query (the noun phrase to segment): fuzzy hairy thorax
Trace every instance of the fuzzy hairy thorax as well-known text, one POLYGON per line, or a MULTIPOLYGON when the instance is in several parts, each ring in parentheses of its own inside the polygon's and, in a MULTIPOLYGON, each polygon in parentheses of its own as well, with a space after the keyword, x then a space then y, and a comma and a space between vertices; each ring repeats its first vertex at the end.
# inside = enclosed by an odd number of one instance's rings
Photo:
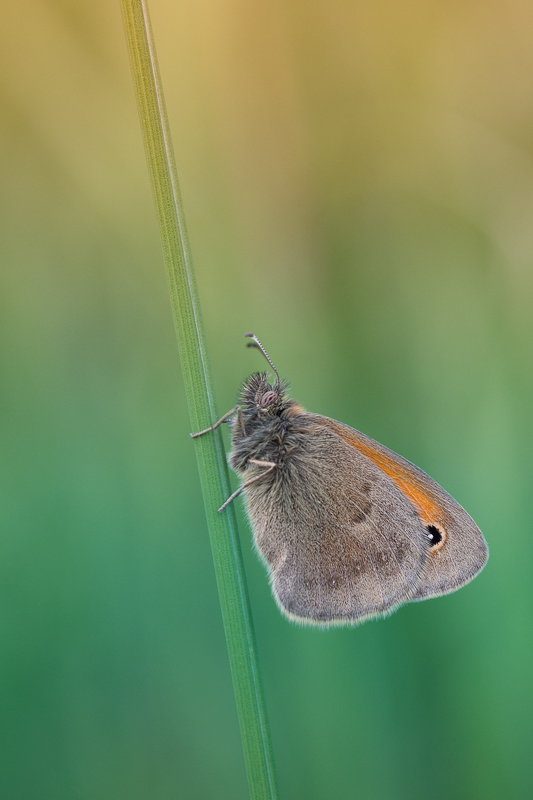
POLYGON ((239 394, 239 403, 242 415, 241 419, 235 418, 231 421, 232 439, 232 451, 230 455, 230 464, 236 470, 243 473, 250 458, 268 461, 275 461, 277 465, 282 466, 285 458, 291 450, 291 438, 298 430, 297 415, 305 413, 303 409, 287 396, 288 383, 277 380, 272 384, 267 381, 267 372, 259 372, 252 374, 244 383, 239 394))

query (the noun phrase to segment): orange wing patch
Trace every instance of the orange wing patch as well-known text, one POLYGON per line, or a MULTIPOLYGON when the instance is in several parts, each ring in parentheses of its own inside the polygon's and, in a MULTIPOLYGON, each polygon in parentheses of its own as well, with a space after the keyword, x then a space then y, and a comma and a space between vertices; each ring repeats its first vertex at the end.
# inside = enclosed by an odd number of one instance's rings
POLYGON ((416 477, 412 475, 409 468, 396 461, 383 453, 373 448, 365 438, 357 436, 357 432, 352 433, 343 426, 332 426, 342 439, 354 447, 376 465, 380 469, 387 474, 415 508, 423 524, 427 526, 431 525, 437 527, 443 538, 431 549, 435 551, 441 549, 447 538, 443 523, 443 512, 441 508, 420 484, 416 477))

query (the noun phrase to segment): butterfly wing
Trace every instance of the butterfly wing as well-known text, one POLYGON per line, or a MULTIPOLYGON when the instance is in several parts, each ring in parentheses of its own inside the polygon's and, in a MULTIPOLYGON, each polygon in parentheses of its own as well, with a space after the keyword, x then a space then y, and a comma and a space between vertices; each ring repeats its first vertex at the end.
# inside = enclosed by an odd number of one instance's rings
POLYGON ((359 623, 371 617, 384 615, 417 595, 427 562, 430 545, 426 529, 413 503, 389 475, 350 440, 348 426, 334 427, 338 424, 325 417, 305 413, 298 416, 298 428, 288 443, 287 454, 279 468, 246 488, 246 503, 257 549, 270 571, 273 594, 282 611, 291 618, 302 623, 321 625, 359 623))
POLYGON ((410 462, 356 430, 342 423, 317 415, 311 415, 319 417, 320 423, 338 435, 364 457, 370 461, 392 480, 415 511, 428 536, 431 545, 412 600, 419 600, 448 593, 456 590, 474 578, 484 566, 488 557, 488 548, 481 531, 462 507, 429 476, 410 462))

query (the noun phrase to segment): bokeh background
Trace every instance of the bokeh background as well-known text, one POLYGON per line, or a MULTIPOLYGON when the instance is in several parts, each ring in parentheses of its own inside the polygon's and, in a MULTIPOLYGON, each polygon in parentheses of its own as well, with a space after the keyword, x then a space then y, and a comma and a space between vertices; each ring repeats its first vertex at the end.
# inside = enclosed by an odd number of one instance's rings
MULTIPOLYGON (((282 798, 377 800, 528 798, 532 796, 532 486, 533 12, 523 1, 274 0, 266 5, 245 0, 151 0, 150 5, 208 338, 219 412, 231 407, 241 380, 264 365, 259 354, 244 348, 244 331, 257 332, 302 405, 355 426, 423 467, 462 503, 481 526, 492 550, 488 567, 473 583, 454 595, 404 607, 387 620, 329 632, 299 629, 279 616, 240 509, 240 529, 282 798)), ((159 240, 133 92, 118 0, 22 0, 4 6, 1 29, 1 326, 0 746, 2 795, 7 800, 172 800, 244 800, 247 788, 219 608, 159 240)))

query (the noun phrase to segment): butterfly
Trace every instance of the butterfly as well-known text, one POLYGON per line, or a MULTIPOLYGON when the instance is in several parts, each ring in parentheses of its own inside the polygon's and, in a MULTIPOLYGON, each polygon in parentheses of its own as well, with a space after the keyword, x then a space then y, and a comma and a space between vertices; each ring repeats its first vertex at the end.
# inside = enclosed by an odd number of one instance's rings
POLYGON ((480 572, 488 557, 488 549, 482 533, 467 512, 429 476, 413 464, 350 426, 321 415, 308 412, 287 395, 288 384, 282 380, 257 336, 246 334, 263 354, 277 377, 271 384, 265 371, 254 373, 243 383, 238 405, 209 428, 190 436, 202 436, 227 421, 231 425, 232 447, 229 457, 230 466, 244 479, 241 486, 222 504, 221 513, 234 498, 243 493, 257 551, 269 573, 273 595, 282 613, 297 623, 321 626, 358 624, 371 618, 388 615, 404 603, 443 595, 461 588, 480 572))

